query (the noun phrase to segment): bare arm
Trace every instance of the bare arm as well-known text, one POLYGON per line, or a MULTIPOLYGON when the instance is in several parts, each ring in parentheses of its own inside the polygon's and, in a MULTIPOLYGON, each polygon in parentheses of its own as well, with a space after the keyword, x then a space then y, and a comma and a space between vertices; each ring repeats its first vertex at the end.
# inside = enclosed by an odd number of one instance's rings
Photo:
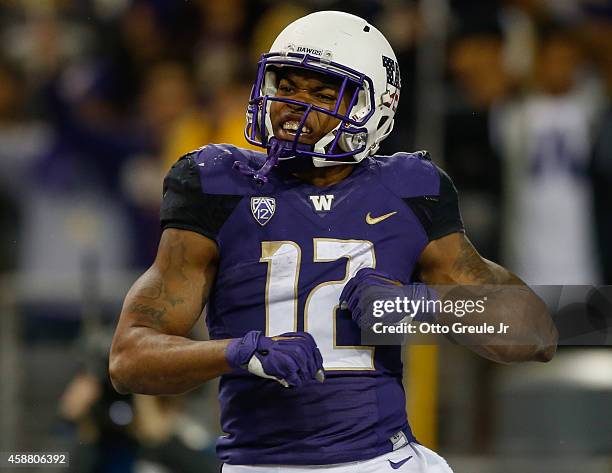
POLYGON ((218 257, 216 243, 196 233, 175 229, 168 229, 163 232, 155 262, 134 284, 126 296, 111 348, 109 369, 112 383, 120 393, 165 394, 180 394, 196 387, 206 381, 231 370, 225 359, 225 349, 230 340, 206 341, 194 341, 186 338, 202 311, 216 272, 218 257))
MULTIPOLYGON (((504 323, 509 325, 508 334, 503 336, 475 337, 465 337, 468 346, 478 354, 494 361, 506 363, 520 361, 549 361, 555 354, 558 334, 546 307, 540 298, 518 277, 504 268, 481 257, 463 233, 453 233, 442 238, 430 242, 419 259, 419 278, 430 285, 480 285, 474 291, 480 296, 487 295, 486 322, 496 325, 504 323)), ((484 319, 473 317, 463 317, 462 324, 481 324, 484 319)), ((458 321, 453 315, 443 316, 440 321, 448 325, 458 321)))

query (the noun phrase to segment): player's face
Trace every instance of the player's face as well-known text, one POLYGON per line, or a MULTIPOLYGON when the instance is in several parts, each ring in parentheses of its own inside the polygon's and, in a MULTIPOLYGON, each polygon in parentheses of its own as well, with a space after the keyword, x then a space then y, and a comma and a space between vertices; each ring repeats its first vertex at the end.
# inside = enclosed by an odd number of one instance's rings
MULTIPOLYGON (((346 90, 343 97, 339 97, 341 82, 325 75, 310 71, 296 69, 283 72, 279 79, 277 96, 296 100, 330 110, 334 110, 337 100, 341 101, 339 109, 339 113, 345 113, 349 104, 352 91, 346 90)), ((270 114, 274 135, 280 139, 293 141, 306 107, 287 103, 273 101, 270 110, 270 114)), ((329 115, 320 112, 312 111, 308 115, 303 127, 299 142, 307 144, 314 144, 338 125, 339 120, 329 115)))

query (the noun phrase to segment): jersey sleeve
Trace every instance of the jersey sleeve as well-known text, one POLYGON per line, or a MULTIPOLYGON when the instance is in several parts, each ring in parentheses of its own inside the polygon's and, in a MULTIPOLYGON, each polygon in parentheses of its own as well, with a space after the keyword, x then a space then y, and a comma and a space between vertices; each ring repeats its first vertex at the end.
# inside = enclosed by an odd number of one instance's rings
POLYGON ((428 235, 430 241, 434 240, 455 232, 464 232, 465 230, 459 207, 458 192, 453 182, 446 172, 439 168, 438 169, 440 176, 440 192, 437 203, 434 207, 432 214, 432 223, 428 235))
POLYGON ((420 221, 428 237, 429 241, 435 240, 454 232, 464 232, 464 224, 459 210, 458 193, 454 184, 446 172, 436 166, 439 176, 439 190, 438 195, 430 195, 415 197, 404 199, 411 208, 420 221))
POLYGON ((172 167, 164 179, 163 190, 163 198, 160 213, 161 229, 174 228, 192 231, 198 233, 215 241, 221 228, 241 198, 240 196, 211 194, 205 192, 203 188, 198 167, 193 158, 195 153, 190 153, 180 158, 172 167))

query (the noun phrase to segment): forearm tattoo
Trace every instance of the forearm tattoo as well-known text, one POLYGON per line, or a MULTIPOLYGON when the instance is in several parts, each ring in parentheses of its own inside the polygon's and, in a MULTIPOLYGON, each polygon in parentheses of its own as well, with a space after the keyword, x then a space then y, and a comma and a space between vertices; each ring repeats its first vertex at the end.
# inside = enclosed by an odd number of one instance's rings
POLYGON ((133 314, 137 314, 141 320, 150 323, 152 323, 157 326, 162 326, 166 324, 166 321, 164 320, 164 316, 166 312, 166 308, 162 308, 154 307, 139 303, 132 303, 128 308, 128 312, 133 314))
POLYGON ((502 267, 487 261, 481 258, 467 238, 461 240, 461 246, 459 254, 453 264, 453 269, 456 273, 461 275, 463 279, 469 280, 473 284, 522 284, 521 280, 513 274, 502 267))

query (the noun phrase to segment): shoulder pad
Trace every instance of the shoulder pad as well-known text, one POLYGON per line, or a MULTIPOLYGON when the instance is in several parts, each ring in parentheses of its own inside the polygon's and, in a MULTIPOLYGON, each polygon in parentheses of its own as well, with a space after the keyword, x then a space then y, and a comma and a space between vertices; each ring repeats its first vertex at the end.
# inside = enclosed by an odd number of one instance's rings
POLYGON ((423 196, 423 195, 434 196, 439 195, 440 191, 440 175, 436 166, 431 160, 430 154, 426 151, 417 151, 413 153, 396 153, 390 156, 375 156, 374 158, 378 167, 383 184, 400 198, 423 196))
POLYGON ((235 162, 240 161, 261 165, 265 159, 265 154, 241 148, 228 144, 210 144, 188 154, 194 161, 198 168, 203 191, 209 194, 240 195, 247 195, 260 190, 254 180, 242 174, 233 168, 235 162))
POLYGON ((438 171, 431 159, 428 151, 419 151, 412 153, 399 152, 389 156, 375 156, 374 159, 377 165, 383 184, 399 197, 404 198, 419 196, 434 196, 439 194, 440 176, 438 171))

